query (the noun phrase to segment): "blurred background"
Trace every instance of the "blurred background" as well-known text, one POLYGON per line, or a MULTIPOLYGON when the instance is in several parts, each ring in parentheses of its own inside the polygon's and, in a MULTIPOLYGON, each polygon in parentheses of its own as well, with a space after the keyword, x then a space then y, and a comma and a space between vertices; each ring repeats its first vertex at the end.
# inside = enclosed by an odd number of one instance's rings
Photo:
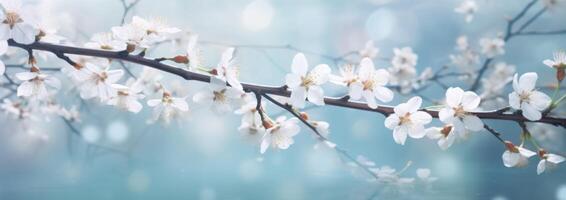
MULTIPOLYGON (((296 143, 284 151, 269 150, 266 154, 260 155, 258 146, 243 139, 238 131, 240 115, 217 116, 204 107, 190 103, 191 112, 186 119, 167 125, 145 123, 152 111, 146 105, 140 114, 128 113, 88 100, 81 108, 81 122, 75 125, 83 137, 76 136, 61 120, 54 119, 35 124, 33 129, 49 137, 46 141, 38 142, 32 138, 17 136, 18 128, 8 117, 0 116, 0 199, 370 199, 380 188, 353 174, 332 150, 312 148, 317 143, 305 126, 296 138, 296 143), (111 147, 102 149, 95 146, 111 147)), ((477 47, 480 37, 493 37, 505 30, 506 19, 517 14, 529 1, 525 0, 477 0, 479 8, 472 23, 465 23, 464 16, 453 11, 462 2, 458 0, 419 1, 415 0, 284 0, 141 0, 126 17, 127 23, 134 14, 145 18, 156 17, 165 19, 170 25, 199 34, 206 64, 215 66, 225 45, 292 45, 305 52, 310 64, 329 63, 336 72, 338 67, 324 55, 337 56, 362 49, 368 40, 374 40, 382 57, 392 57, 392 48, 410 46, 419 55, 417 69, 420 73, 426 67, 437 69, 450 62, 449 55, 453 53, 457 36, 467 35, 471 45, 477 47)), ((549 173, 536 175, 536 157, 526 168, 512 169, 504 167, 500 157, 505 148, 486 131, 474 133, 468 140, 454 145, 446 151, 439 150, 435 140, 410 138, 404 146, 394 143, 391 132, 383 126, 384 117, 378 114, 327 106, 309 109, 310 117, 330 123, 330 139, 353 155, 363 155, 380 166, 385 165, 401 170, 411 160, 413 165, 402 175, 414 177, 416 168, 430 168, 433 176, 439 178, 428 191, 388 194, 375 199, 566 199, 566 167, 562 166, 549 173)), ((76 44, 84 44, 95 32, 109 32, 111 27, 120 25, 123 9, 120 0, 48 0, 27 2, 39 5, 48 13, 62 36, 76 44)), ((541 61, 551 58, 553 51, 566 48, 566 35, 552 36, 520 36, 508 41, 505 55, 497 59, 517 66, 517 73, 539 72, 539 85, 552 84, 554 75, 541 61)), ((270 85, 282 85, 295 51, 282 48, 238 48, 236 57, 242 81, 270 85)), ((566 153, 565 129, 543 126, 532 132, 542 145, 558 153, 566 153)), ((553 30, 566 28, 566 9, 556 8, 543 15, 532 25, 531 30, 553 30)), ((520 129, 513 123, 492 120, 485 122, 503 133, 504 138, 519 143, 520 129)), ((172 76, 166 76, 167 84, 191 96, 206 85, 186 81, 172 76)), ((184 47, 166 44, 148 53, 151 58, 184 53, 184 47)), ((441 101, 445 91, 438 87, 431 87, 421 94, 441 101)), ((65 98, 71 91, 60 91, 62 101, 68 105, 79 104, 76 98, 65 98)), ((328 85, 326 94, 340 96, 345 90, 328 85)), ((465 82, 455 79, 445 82, 450 85, 467 87, 465 82)), ((412 96, 396 95, 392 105, 405 101, 412 96)), ((267 107, 272 115, 284 113, 274 107, 267 107)), ((379 61, 376 66, 389 67, 390 61, 379 61)), ((130 69, 139 73, 142 67, 130 65, 130 69)), ((61 62, 55 61, 48 64, 55 67, 61 62)), ((533 11, 543 7, 539 2, 533 11)))

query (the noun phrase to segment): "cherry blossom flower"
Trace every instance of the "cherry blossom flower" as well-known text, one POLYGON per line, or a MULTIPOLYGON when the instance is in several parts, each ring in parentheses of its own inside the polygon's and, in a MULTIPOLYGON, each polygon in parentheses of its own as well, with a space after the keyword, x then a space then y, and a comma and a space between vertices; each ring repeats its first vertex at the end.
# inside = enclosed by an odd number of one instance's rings
POLYGON ((86 99, 97 97, 102 101, 105 101, 117 93, 112 86, 112 84, 116 83, 124 74, 123 70, 110 70, 108 65, 103 68, 95 65, 91 63, 86 63, 84 67, 87 69, 83 72, 87 73, 84 77, 79 77, 81 83, 80 88, 80 94, 81 98, 86 99))
POLYGON ((118 51, 125 50, 126 48, 126 44, 114 38, 114 37, 113 33, 97 33, 92 36, 90 42, 85 43, 85 47, 90 48, 106 50, 118 51))
POLYGON ((266 127, 267 129, 264 135, 260 146, 260 150, 261 154, 265 153, 265 152, 270 146, 275 149, 286 149, 290 147, 294 142, 293 137, 299 133, 300 129, 298 125, 299 119, 295 118, 287 119, 283 115, 282 117, 277 118, 275 122, 266 127))
POLYGON ((494 65, 494 68, 487 78, 483 78, 482 81, 484 91, 481 96, 482 98, 491 97, 499 94, 503 90, 506 85, 512 81, 512 77, 515 72, 516 67, 514 65, 510 65, 504 62, 499 62, 494 65))
POLYGON ((209 105, 214 112, 218 114, 223 114, 232 110, 234 105, 240 102, 244 91, 231 87, 227 86, 224 81, 215 77, 211 77, 210 82, 207 88, 193 96, 193 101, 202 104, 209 105))
POLYGON ((112 27, 112 32, 114 37, 119 41, 127 44, 127 48, 128 52, 132 52, 141 50, 149 48, 154 41, 150 40, 146 37, 146 32, 140 27, 129 24, 123 25, 125 26, 112 27))
POLYGON ((165 40, 167 36, 177 33, 181 31, 180 29, 174 27, 170 27, 166 24, 165 24, 163 20, 153 18, 155 19, 146 20, 138 16, 133 16, 131 24, 137 27, 138 27, 145 32, 149 41, 154 42, 159 42, 165 40))
POLYGON ((412 48, 408 47, 405 47, 400 49, 398 48, 394 48, 394 56, 392 60, 392 63, 393 67, 398 68, 413 68, 416 66, 418 57, 419 56, 414 53, 413 54, 412 48))
POLYGON ((522 167, 527 165, 528 163, 528 158, 532 157, 532 156, 536 155, 536 153, 520 146, 516 146, 512 143, 506 140, 505 145, 507 149, 503 154, 502 157, 503 162, 506 167, 522 167))
POLYGON ((29 97, 35 100, 45 100, 49 95, 48 90, 48 86, 55 89, 59 89, 61 85, 60 81, 52 76, 45 74, 40 72, 39 68, 35 67, 31 67, 30 72, 20 72, 15 75, 19 80, 24 81, 18 86, 17 91, 17 96, 22 97, 29 97))
POLYGON ((189 37, 189 40, 186 51, 187 52, 187 56, 189 60, 188 66, 190 71, 191 70, 197 69, 202 66, 201 65, 201 54, 200 50, 197 46, 198 40, 198 35, 194 34, 189 37))
POLYGON ((138 113, 143 108, 142 104, 138 100, 146 97, 142 94, 143 87, 135 82, 134 82, 128 86, 123 85, 119 84, 113 84, 112 86, 117 93, 109 99, 107 103, 109 105, 115 106, 120 108, 134 113, 138 113))
POLYGON ((499 38, 482 38, 481 40, 480 38, 481 53, 485 55, 486 57, 491 58, 495 57, 496 56, 505 54, 505 48, 504 50, 505 42, 503 39, 499 38))
POLYGON ((562 51, 558 51, 553 54, 553 59, 555 60, 550 60, 548 59, 543 61, 544 64, 552 68, 556 69, 557 73, 556 76, 558 81, 560 81, 560 82, 565 78, 566 74, 566 52, 562 51))
POLYGON ((458 134, 452 125, 446 125, 443 127, 433 127, 426 129, 426 136, 431 139, 438 140, 437 143, 439 147, 443 150, 445 150, 449 148, 456 140, 458 136, 458 134))
POLYGON ((163 98, 147 100, 148 107, 154 107, 153 112, 153 118, 148 122, 155 122, 161 120, 166 124, 170 123, 171 119, 178 117, 181 113, 189 111, 189 107, 185 99, 186 98, 174 97, 168 91, 164 91, 162 97, 163 98))
POLYGON ((235 48, 227 48, 222 54, 221 60, 218 65, 212 72, 217 78, 226 82, 231 86, 237 89, 242 90, 243 88, 241 84, 238 80, 238 73, 239 75, 238 68, 234 65, 233 60, 233 53, 234 55, 235 48))
POLYGON ((458 13, 465 15, 465 21, 468 23, 472 21, 475 13, 477 12, 478 8, 477 4, 475 0, 464 0, 459 6, 454 9, 455 12, 458 13))
POLYGON ((389 78, 389 74, 386 70, 382 69, 375 70, 373 62, 368 58, 363 58, 360 64, 360 68, 358 73, 359 81, 354 82, 350 85, 350 89, 349 94, 352 99, 356 100, 362 97, 367 101, 369 107, 374 109, 378 107, 375 98, 376 98, 383 102, 388 102, 392 100, 394 95, 392 91, 385 86, 387 83, 389 78))
POLYGON ((372 59, 377 57, 378 53, 379 53, 379 49, 374 46, 374 41, 372 40, 370 40, 366 42, 365 45, 364 49, 363 49, 358 52, 361 57, 367 57, 372 59))
POLYGON ((293 58, 292 69, 292 73, 286 74, 286 84, 291 91, 290 104, 297 108, 303 108, 305 105, 305 99, 314 104, 319 106, 324 105, 324 92, 321 86, 329 80, 331 71, 330 67, 328 65, 324 64, 317 65, 312 71, 308 72, 308 64, 304 54, 299 53, 293 58))
POLYGON ((541 110, 542 112, 550 105, 551 101, 550 97, 543 93, 535 90, 538 75, 533 72, 523 74, 520 78, 516 73, 513 80, 513 86, 514 92, 509 94, 509 104, 513 109, 522 110, 522 115, 526 118, 532 121, 536 121, 542 118, 541 110))
POLYGON ((22 103, 18 101, 14 102, 9 99, 4 99, 0 107, 3 110, 8 114, 12 116, 17 119, 27 119, 31 117, 31 113, 29 108, 23 105, 22 103))
POLYGON ((243 98, 244 103, 239 109, 235 111, 235 114, 242 115, 241 124, 238 129, 248 141, 259 144, 265 132, 259 111, 256 109, 257 105, 257 101, 255 95, 252 93, 247 93, 243 98))
POLYGON ((480 118, 470 113, 471 112, 476 111, 480 103, 481 99, 478 95, 471 91, 464 91, 460 88, 456 87, 450 87, 446 92, 446 101, 447 105, 439 111, 439 119, 443 122, 449 124, 453 124, 454 128, 459 131, 463 131, 467 130, 474 131, 479 131, 483 129, 484 125, 480 118))
POLYGON ((547 153, 547 152, 543 150, 539 150, 538 154, 541 159, 539 162, 537 166, 537 174, 539 174, 539 175, 548 169, 551 169, 555 167, 560 163, 564 162, 566 159, 562 156, 550 153, 547 153))
POLYGON ((20 0, 2 0, 0 3, 3 8, 0 12, 0 21, 3 23, 0 23, 0 40, 5 40, 12 39, 19 43, 26 44, 30 44, 35 42, 36 36, 39 32, 32 24, 30 21, 30 12, 26 9, 24 9, 20 0))
POLYGON ((336 75, 330 74, 329 81, 333 83, 341 86, 345 86, 349 87, 354 83, 359 81, 359 77, 356 73, 355 66, 350 64, 347 64, 340 67, 339 70, 340 76, 336 75))
POLYGON ((422 99, 418 96, 410 99, 405 103, 402 103, 394 107, 394 113, 390 115, 386 118, 384 123, 386 127, 393 130, 393 137, 396 143, 404 145, 404 144, 408 134, 411 137, 416 139, 424 137, 426 133, 424 126, 432 121, 431 115, 423 111, 418 111, 422 103, 422 99))

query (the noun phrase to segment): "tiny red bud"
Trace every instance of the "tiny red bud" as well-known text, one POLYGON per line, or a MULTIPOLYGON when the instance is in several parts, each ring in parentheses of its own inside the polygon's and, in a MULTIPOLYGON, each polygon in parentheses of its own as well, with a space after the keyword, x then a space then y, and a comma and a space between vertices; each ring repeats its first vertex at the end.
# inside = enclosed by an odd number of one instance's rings
POLYGON ((564 79, 566 75, 566 68, 557 68, 556 77, 559 82, 562 82, 564 79))
POLYGON ((304 120, 308 120, 309 118, 308 114, 305 112, 300 112, 300 117, 304 120))
POLYGON ((131 53, 135 51, 136 45, 132 44, 127 44, 126 51, 130 53, 131 53))
POLYGON ((213 69, 208 72, 213 75, 218 75, 218 71, 215 69, 213 69))
POLYGON ((517 153, 519 152, 515 145, 511 142, 509 141, 505 141, 505 145, 508 151, 509 150, 510 152, 517 153))
POLYGON ((187 56, 177 55, 179 56, 175 56, 172 60, 177 63, 187 64, 189 61, 188 57, 187 56))
POLYGON ((30 69, 30 72, 39 72, 40 70, 38 67, 34 66, 33 65, 30 69))
POLYGON ((539 149, 538 154, 539 157, 544 158, 547 153, 544 149, 540 148, 542 149, 539 149))

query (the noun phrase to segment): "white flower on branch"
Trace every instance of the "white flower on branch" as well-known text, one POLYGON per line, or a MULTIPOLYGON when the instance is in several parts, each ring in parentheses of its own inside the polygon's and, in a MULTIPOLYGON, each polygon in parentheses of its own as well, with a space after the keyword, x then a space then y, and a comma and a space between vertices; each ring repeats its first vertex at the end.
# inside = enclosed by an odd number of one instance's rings
POLYGON ((393 98, 394 95, 392 91, 385 86, 389 79, 389 74, 386 70, 382 69, 376 70, 372 61, 368 58, 363 58, 360 64, 360 67, 358 73, 358 79, 360 80, 354 82, 349 85, 349 95, 352 99, 356 100, 362 97, 367 101, 369 107, 374 109, 378 107, 375 98, 376 98, 383 102, 390 102, 393 98))
POLYGON ((481 102, 481 98, 475 93, 471 91, 464 91, 460 88, 456 87, 451 87, 446 92, 446 107, 441 109, 438 114, 441 121, 447 124, 452 124, 456 130, 460 132, 471 131, 479 131, 483 129, 484 125, 480 118, 470 113, 476 110, 481 102))
POLYGON ((218 114, 224 114, 232 110, 234 106, 239 103, 243 95, 243 91, 226 85, 226 82, 220 79, 211 76, 210 82, 211 81, 207 88, 193 96, 193 101, 202 104, 209 105, 214 112, 218 114))
POLYGON ((19 101, 15 102, 14 102, 9 99, 4 99, 0 107, 3 111, 12 116, 16 119, 27 119, 31 117, 31 113, 28 107, 27 107, 19 101))
POLYGON ((86 63, 84 67, 87 69, 83 72, 87 74, 83 77, 79 77, 81 83, 80 88, 80 94, 81 98, 86 99, 97 97, 103 102, 114 96, 116 94, 115 90, 112 86, 112 84, 116 83, 124 74, 123 70, 110 70, 108 65, 105 67, 101 66, 97 66, 91 63, 86 63))
POLYGON ((556 70, 556 77, 559 82, 563 82, 562 81, 566 76, 566 52, 562 51, 558 51, 553 54, 553 59, 555 60, 550 60, 548 59, 543 61, 544 64, 556 70))
POLYGON ((275 122, 271 122, 264 135, 260 147, 260 152, 263 154, 270 146, 275 149, 286 149, 290 147, 294 142, 293 137, 299 133, 300 129, 298 125, 299 119, 295 118, 287 119, 283 115, 282 117, 277 118, 275 122))
POLYGON ((377 57, 377 56, 379 52, 379 48, 378 48, 374 46, 374 41, 372 40, 366 41, 364 49, 360 50, 358 52, 361 57, 367 57, 372 59, 377 57))
POLYGON ((201 54, 200 50, 197 45, 198 41, 198 35, 194 34, 189 37, 189 41, 186 50, 187 56, 189 60, 189 61, 188 65, 190 71, 191 70, 197 69, 201 67, 201 54))
POLYGON ((85 42, 85 47, 90 48, 106 50, 118 51, 125 50, 126 48, 126 44, 114 38, 114 37, 113 33, 96 33, 91 37, 91 41, 86 43, 85 42))
POLYGON ((0 12, 0 40, 5 40, 12 39, 19 43, 26 44, 30 44, 34 42, 39 31, 31 24, 30 20, 30 16, 32 13, 28 10, 23 8, 22 2, 19 0, 2 0, 0 3, 3 9, 0 12))
POLYGON ((446 125, 442 127, 433 127, 426 129, 426 136, 431 139, 436 140, 438 140, 437 143, 439 147, 443 150, 445 150, 449 148, 456 140, 458 136, 458 134, 452 125, 446 125))
POLYGON ((127 51, 132 52, 137 51, 149 48, 154 41, 151 40, 146 37, 146 32, 140 27, 129 24, 123 25, 125 26, 112 27, 112 32, 115 38, 121 42, 127 44, 127 51))
POLYGON ((113 84, 112 86, 117 93, 109 99, 107 103, 110 105, 115 106, 120 108, 134 113, 138 113, 143 108, 142 104, 137 100, 142 99, 145 97, 142 93, 143 87, 135 82, 134 82, 128 86, 123 85, 119 84, 113 84))
POLYGON ((505 41, 503 39, 499 38, 482 38, 481 40, 480 38, 481 53, 485 55, 485 56, 489 58, 493 58, 493 57, 505 54, 505 48, 504 50, 505 45, 505 41))
POLYGON ((308 72, 308 64, 304 54, 298 53, 294 58, 292 64, 292 73, 286 74, 286 84, 291 91, 290 104, 297 108, 304 108, 305 104, 305 99, 314 104, 319 106, 324 105, 324 92, 321 86, 329 80, 331 70, 329 66, 325 64, 318 64, 312 71, 308 72))
POLYGON ((243 88, 241 84, 238 79, 239 72, 237 66, 234 65, 233 55, 234 55, 235 48, 227 48, 222 54, 221 59, 218 65, 212 72, 212 74, 216 76, 217 78, 226 82, 231 86, 237 89, 242 90, 243 88))
POLYGON ((386 118, 384 123, 386 127, 393 130, 393 137, 396 143, 404 145, 404 144, 408 134, 411 137, 416 139, 424 137, 426 133, 424 126, 432 121, 431 115, 423 111, 418 111, 422 103, 422 99, 418 96, 410 99, 405 103, 402 103, 394 107, 394 113, 390 115, 386 118))
POLYGON ((405 47, 400 49, 398 48, 394 48, 394 56, 391 62, 394 68, 413 68, 415 67, 417 63, 418 55, 414 53, 413 52, 412 48, 408 47, 405 47))
POLYGON ((536 155, 536 153, 520 146, 516 146, 512 143, 506 140, 505 145, 507 149, 503 154, 502 157, 503 162, 506 167, 522 167, 527 165, 528 163, 528 158, 532 157, 532 156, 536 155))
POLYGON ((237 110, 236 109, 235 114, 242 115, 241 124, 238 129, 248 141, 259 144, 265 132, 259 111, 257 109, 257 101, 255 95, 251 93, 247 93, 243 99, 245 103, 237 110))
POLYGON ((547 59, 543 61, 544 64, 552 68, 558 69, 559 68, 566 68, 566 52, 564 51, 558 51, 553 53, 553 60, 547 59))
POLYGON ((537 166, 537 174, 540 174, 550 169, 554 168, 560 163, 564 162, 566 159, 562 156, 550 153, 548 153, 543 150, 539 150, 538 154, 541 159, 539 162, 537 166))
POLYGON ((60 81, 54 77, 43 73, 35 66, 30 69, 30 72, 20 72, 15 75, 19 80, 24 81, 18 86, 17 91, 17 96, 22 97, 28 97, 34 100, 38 100, 42 101, 47 99, 49 95, 48 86, 55 89, 59 89, 61 85, 60 81))
POLYGON ((161 71, 154 68, 148 67, 144 67, 141 73, 136 81, 138 85, 139 83, 144 89, 144 93, 147 94, 153 94, 160 91, 163 88, 160 82, 163 78, 161 71))
POLYGON ((513 109, 522 110, 522 115, 526 118, 532 121, 536 121, 541 119, 542 115, 541 111, 543 111, 550 105, 551 101, 550 97, 543 93, 535 90, 535 88, 538 75, 533 72, 523 74, 519 79, 518 73, 514 75, 513 82, 513 86, 514 92, 509 94, 509 104, 513 109))
POLYGON ((454 9, 455 12, 461 14, 465 15, 465 21, 468 23, 472 21, 475 13, 477 12, 478 8, 478 6, 475 0, 464 0, 459 6, 454 9))
POLYGON ((189 107, 185 99, 186 98, 173 97, 168 91, 164 91, 161 99, 151 99, 147 101, 148 107, 154 107, 152 119, 148 122, 152 123, 161 120, 166 124, 170 123, 171 119, 179 117, 183 113, 189 111, 189 107))
POLYGON ((399 86, 402 93, 408 93, 412 89, 413 85, 413 81, 417 75, 417 72, 415 67, 417 63, 418 56, 414 53, 410 47, 405 47, 401 49, 395 48, 394 51, 394 56, 392 60, 392 67, 388 68, 390 80, 391 84, 399 86))
POLYGON ((155 18, 147 20, 144 19, 138 16, 133 16, 131 24, 141 29, 145 32, 147 36, 147 40, 153 42, 160 42, 167 39, 167 36, 180 32, 181 30, 177 28, 168 26, 163 20, 155 18))
POLYGON ((504 62, 499 62, 494 65, 493 71, 487 78, 483 78, 482 80, 483 92, 480 96, 485 99, 486 98, 493 98, 499 96, 501 92, 505 87, 509 83, 512 81, 512 77, 515 72, 515 66, 507 64, 504 62))

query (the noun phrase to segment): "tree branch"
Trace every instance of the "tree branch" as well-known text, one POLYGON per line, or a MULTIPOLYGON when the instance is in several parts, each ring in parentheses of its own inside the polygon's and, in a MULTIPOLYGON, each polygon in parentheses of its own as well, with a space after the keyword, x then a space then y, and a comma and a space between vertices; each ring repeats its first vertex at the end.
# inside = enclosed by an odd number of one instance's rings
MULTIPOLYGON (((187 80, 193 80, 203 82, 210 82, 210 75, 193 72, 180 68, 158 62, 153 59, 146 58, 133 55, 128 55, 118 52, 90 49, 53 44, 38 42, 26 45, 17 43, 10 39, 8 42, 10 46, 26 49, 30 49, 69 54, 88 56, 107 58, 117 59, 150 67, 179 76, 187 80)), ((366 103, 355 101, 345 101, 340 98, 325 97, 324 100, 326 104, 334 106, 367 111, 379 113, 386 116, 394 112, 392 106, 380 106, 376 109, 369 108, 366 103)), ((259 85, 246 83, 241 83, 245 91, 255 91, 264 94, 268 94, 280 96, 289 97, 291 93, 284 87, 279 87, 259 85)), ((505 120, 519 122, 526 122, 530 121, 518 113, 499 113, 496 111, 488 111, 486 112, 473 112, 471 113, 483 119, 490 119, 505 120)), ((566 127, 566 119, 562 118, 557 118, 549 116, 545 116, 537 122, 551 124, 559 126, 566 127)), ((438 111, 428 110, 423 110, 435 118, 438 118, 438 111)))

